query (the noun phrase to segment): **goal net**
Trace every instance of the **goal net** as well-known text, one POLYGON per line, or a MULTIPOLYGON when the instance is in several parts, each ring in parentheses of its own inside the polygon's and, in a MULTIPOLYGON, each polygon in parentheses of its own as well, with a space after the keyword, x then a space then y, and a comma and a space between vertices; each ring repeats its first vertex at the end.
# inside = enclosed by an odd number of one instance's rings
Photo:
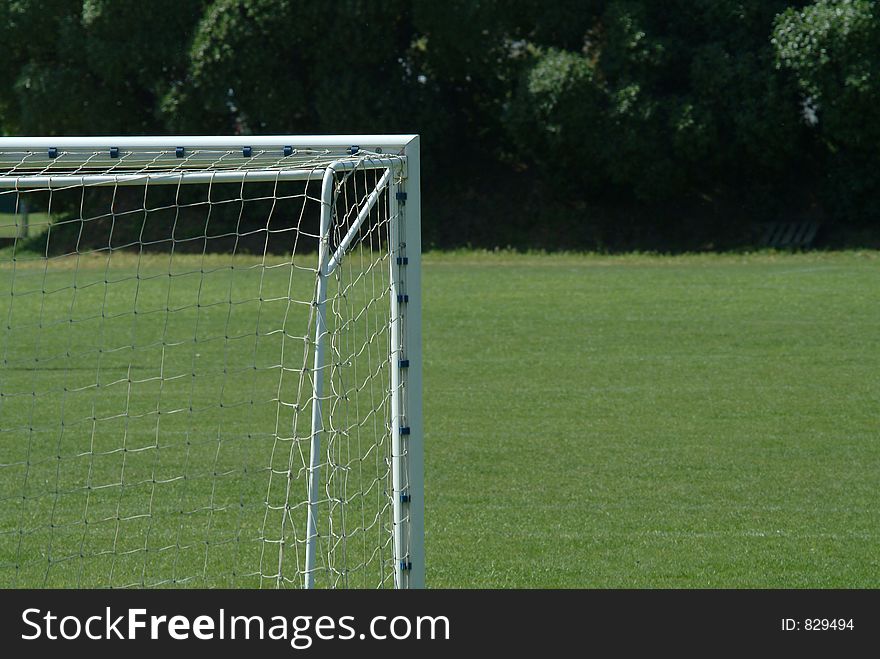
POLYGON ((339 137, 111 138, 0 138, 0 197, 13 208, 26 204, 33 219, 29 233, 0 234, 0 587, 420 587, 424 580, 421 428, 418 138, 414 136, 343 136, 339 137))

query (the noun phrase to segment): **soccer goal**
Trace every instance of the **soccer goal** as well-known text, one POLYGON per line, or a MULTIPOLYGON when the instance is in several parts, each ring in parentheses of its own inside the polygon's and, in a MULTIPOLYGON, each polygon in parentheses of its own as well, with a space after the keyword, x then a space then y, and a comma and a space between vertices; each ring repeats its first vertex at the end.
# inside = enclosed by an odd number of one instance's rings
POLYGON ((419 140, 417 136, 0 138, 0 194, 50 219, 37 231, 15 234, 0 250, 0 587, 420 587, 424 585, 421 389, 419 140))

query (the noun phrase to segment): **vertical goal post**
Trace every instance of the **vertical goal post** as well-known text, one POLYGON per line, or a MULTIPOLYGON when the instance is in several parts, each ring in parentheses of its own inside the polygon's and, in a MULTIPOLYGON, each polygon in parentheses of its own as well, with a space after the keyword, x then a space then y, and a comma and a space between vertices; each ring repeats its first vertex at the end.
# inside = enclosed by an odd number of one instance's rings
POLYGON ((27 195, 68 210, 60 228, 50 223, 46 236, 22 236, 0 253, 0 282, 6 334, 0 367, 0 505, 17 503, 17 528, 0 529, 0 586, 73 585, 186 585, 360 586, 418 588, 425 586, 421 328, 420 152, 418 135, 342 135, 336 136, 0 137, 0 195, 27 195), (254 308, 254 338, 244 340, 254 357, 235 371, 228 365, 237 358, 230 329, 238 308, 254 308), (223 422, 235 404, 264 422, 272 404, 276 427, 256 449, 249 429, 223 422), (82 379, 76 338, 57 329, 98 326, 98 344, 82 354, 96 362, 94 384, 82 379), (151 343, 137 340, 145 312, 139 307, 151 285, 166 298, 151 343), (183 342, 171 336, 184 317, 192 334, 189 373, 173 371, 183 342), (85 287, 104 287, 100 314, 80 315, 78 296, 85 287), (114 230, 133 219, 141 223, 140 239, 114 245, 114 230), (265 328, 266 308, 283 309, 285 295, 267 294, 271 284, 283 287, 288 276, 286 310, 265 328), (154 383, 155 410, 132 412, 142 402, 133 391, 154 383), (108 355, 130 354, 132 362, 113 364, 121 376, 105 381, 108 355), (255 244, 263 239, 263 251, 238 267, 240 244, 255 244), (215 266, 212 245, 232 242, 230 262, 215 266), (103 275, 83 285, 80 270, 103 258, 103 275), (181 473, 158 477, 178 449, 185 456, 181 473), (229 208, 239 213, 234 231, 212 228, 229 208), (149 506, 124 511, 133 490, 149 493, 149 506), (112 391, 125 406, 102 413, 101 391, 112 391), (153 253, 170 249, 166 273, 152 273, 153 253), (178 281, 193 280, 187 304, 175 303, 178 281), (164 407, 188 380, 189 407, 176 400, 170 413, 164 407), (233 374, 254 371, 254 389, 246 394, 233 374), (30 328, 36 336, 33 356, 15 339, 30 328), (122 322, 131 324, 131 343, 100 343, 106 336, 123 337, 122 322), (43 376, 41 363, 56 359, 64 376, 43 376), (175 202, 156 206, 150 196, 167 187, 175 202), (294 291, 305 276, 313 278, 311 300, 294 291), (205 541, 188 540, 187 520, 196 520, 205 541), (263 376, 278 377, 277 394, 256 386, 263 376), (220 400, 215 412, 192 404, 197 396, 220 400), (235 547, 232 573, 212 574, 212 561, 227 565, 235 547), (227 299, 208 302, 208 289, 228 286, 227 299), (236 297, 243 276, 256 287, 250 297, 236 297), (74 242, 54 253, 52 230, 74 242), (288 240, 289 261, 274 256, 279 238, 288 240), (261 503, 244 496, 261 483, 268 491, 261 503), (213 454, 213 467, 193 465, 195 453, 213 454), (142 473, 132 467, 135 452, 151 456, 142 473), (83 236, 96 227, 108 232, 107 244, 83 236), (263 506, 261 528, 241 518, 263 506), (204 368, 198 360, 220 343, 213 365, 204 368), (226 313, 225 329, 208 322, 215 309, 226 313), (110 263, 125 257, 134 262, 115 276, 110 263), (298 368, 290 355, 295 341, 304 345, 298 368), (92 192, 109 187, 99 210, 92 192), (136 542, 126 543, 122 533, 137 526, 136 542), (155 351, 159 365, 135 363, 155 351), (47 555, 46 565, 32 555, 35 547, 47 555), (133 290, 131 300, 116 301, 122 290, 133 290), (300 308, 305 325, 291 328, 300 308), (74 451, 64 444, 82 435, 74 451), (231 390, 241 399, 224 403, 231 390), (251 464, 255 451, 266 463, 251 464), (199 233, 190 229, 205 216, 199 233), (259 355, 270 345, 271 360, 259 355), (214 199, 219 188, 233 192, 214 199))

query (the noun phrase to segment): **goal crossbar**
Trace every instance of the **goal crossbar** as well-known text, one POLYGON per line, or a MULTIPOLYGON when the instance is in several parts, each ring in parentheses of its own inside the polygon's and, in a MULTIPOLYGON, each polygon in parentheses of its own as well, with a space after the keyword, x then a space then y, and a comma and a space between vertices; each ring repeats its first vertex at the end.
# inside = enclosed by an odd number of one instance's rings
POLYGON ((0 178, 0 189, 39 189, 56 190, 83 187, 99 187, 147 185, 172 185, 251 182, 298 181, 319 180, 323 177, 324 169, 304 170, 243 170, 212 172, 168 172, 146 173, 92 174, 70 175, 59 174, 49 175, 11 175, 0 178))
POLYGON ((222 150, 237 150, 248 146, 263 149, 283 149, 286 145, 299 149, 345 149, 356 146, 364 150, 376 152, 389 151, 398 155, 418 142, 418 135, 347 134, 327 136, 282 135, 262 136, 251 135, 243 136, 141 136, 63 137, 0 137, 0 148, 3 152, 51 149, 90 152, 108 150, 115 147, 124 150, 162 149, 174 151, 177 147, 222 150))

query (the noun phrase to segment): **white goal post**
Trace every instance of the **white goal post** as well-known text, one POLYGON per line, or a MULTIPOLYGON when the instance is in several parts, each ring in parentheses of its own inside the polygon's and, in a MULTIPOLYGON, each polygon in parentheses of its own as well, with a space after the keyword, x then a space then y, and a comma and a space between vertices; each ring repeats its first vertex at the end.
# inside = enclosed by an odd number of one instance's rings
POLYGON ((337 136, 131 137, 0 137, 0 194, 50 218, 43 229, 0 240, 0 587, 425 587, 421 332, 420 158, 417 135, 345 135, 337 136))

